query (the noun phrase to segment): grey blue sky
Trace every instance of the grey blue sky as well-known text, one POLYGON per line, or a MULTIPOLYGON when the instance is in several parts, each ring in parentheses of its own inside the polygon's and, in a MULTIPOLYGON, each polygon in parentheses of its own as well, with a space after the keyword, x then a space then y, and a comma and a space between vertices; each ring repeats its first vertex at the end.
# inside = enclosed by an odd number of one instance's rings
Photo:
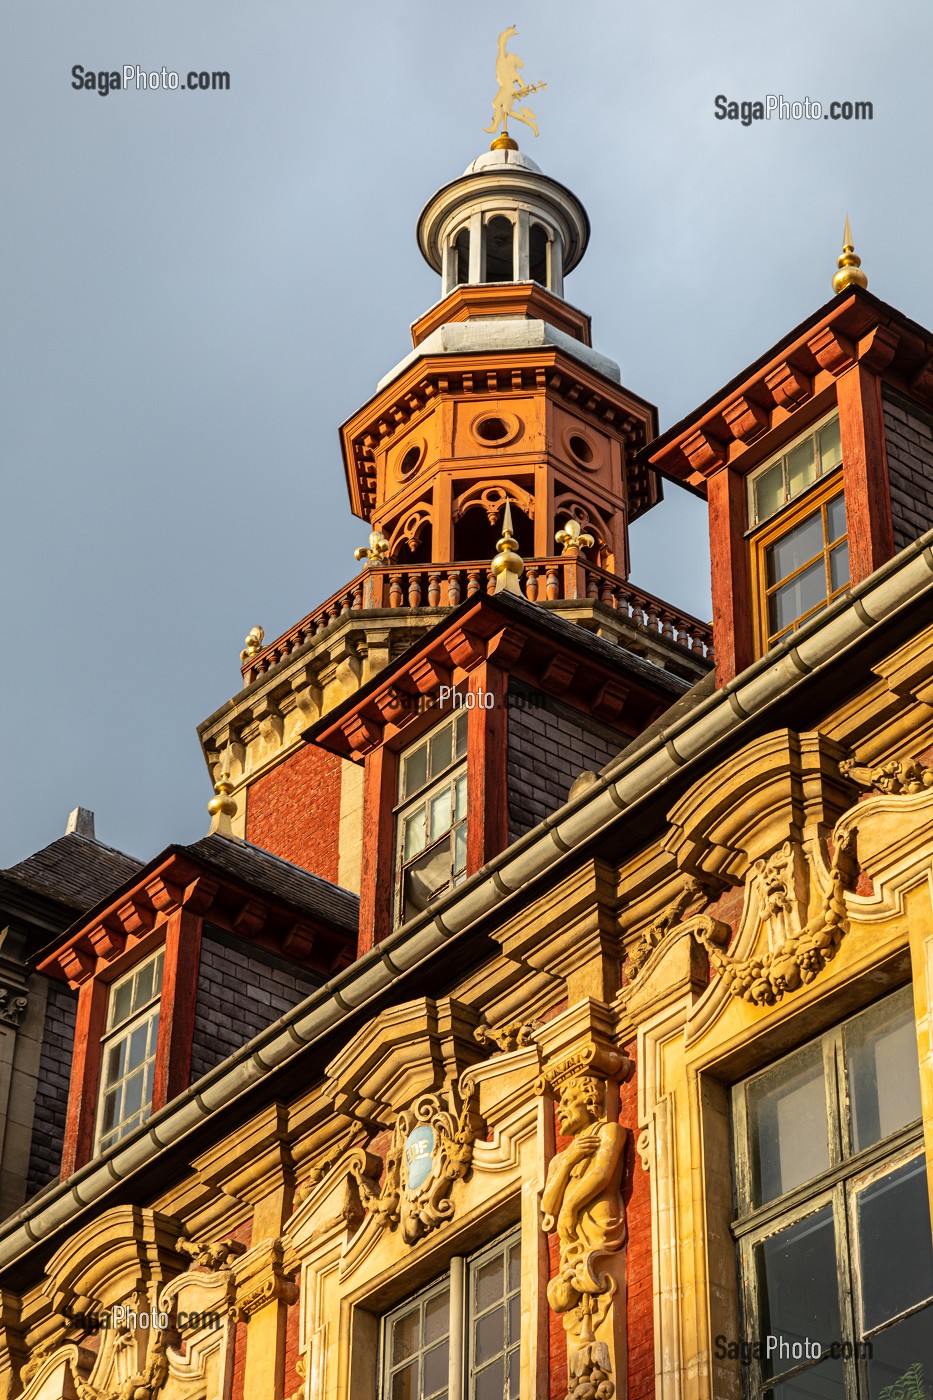
MULTIPOLYGON (((336 429, 410 346, 408 324, 439 297, 439 285, 414 246, 414 223, 426 198, 486 147, 497 32, 515 22, 528 77, 549 83, 536 102, 542 137, 517 133, 534 160, 583 199, 593 223, 590 251, 565 288, 569 299, 592 314, 595 346, 620 362, 626 385, 659 405, 662 428, 681 416, 827 299, 846 209, 874 292, 925 324, 933 324, 933 288, 928 276, 931 8, 920 0, 830 5, 827 0, 619 2, 546 0, 458 5, 282 0, 43 0, 8 10, 3 51, 2 376, 2 765, 0 866, 59 836, 72 806, 95 808, 99 838, 142 857, 205 832, 210 789, 195 726, 238 689, 238 650, 254 622, 275 637, 356 573, 352 551, 368 534, 347 507, 336 429), (71 67, 229 70, 230 92, 85 92, 71 88, 71 67), (716 94, 742 99, 872 100, 874 121, 734 123, 714 119, 716 94)), ((708 618, 708 547, 703 504, 669 488, 667 501, 633 528, 634 581, 708 618)))

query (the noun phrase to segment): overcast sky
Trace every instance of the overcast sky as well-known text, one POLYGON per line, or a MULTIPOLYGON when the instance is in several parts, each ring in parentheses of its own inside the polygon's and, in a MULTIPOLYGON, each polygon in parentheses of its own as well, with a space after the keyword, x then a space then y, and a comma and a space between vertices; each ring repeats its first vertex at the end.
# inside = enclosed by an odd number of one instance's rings
MULTIPOLYGON (((662 429, 683 415, 827 299, 847 208, 873 291, 927 325, 933 323, 933 286, 923 270, 931 222, 929 74, 933 9, 921 0, 831 5, 826 0, 630 3, 393 4, 359 0, 338 6, 295 0, 34 1, 8 10, 2 64, 2 497, 3 761, 0 866, 59 836, 72 806, 94 808, 99 838, 144 858, 205 833, 210 786, 195 727, 239 688, 238 652, 255 622, 271 640, 356 574, 352 551, 368 534, 348 509, 336 429, 410 347, 409 324, 439 297, 439 282, 417 253, 413 228, 424 201, 487 146, 497 32, 515 22, 526 75, 549 85, 535 100, 542 136, 515 133, 544 171, 572 187, 589 211, 594 232, 585 260, 566 285, 568 299, 592 314, 595 346, 621 363, 625 385, 659 405, 662 429), (229 70, 229 92, 92 92, 72 88, 72 65, 90 69, 229 70), (716 121, 714 97, 870 100, 874 121, 716 121)), ((669 487, 667 501, 633 527, 634 581, 705 618, 710 616, 705 508, 669 487)))

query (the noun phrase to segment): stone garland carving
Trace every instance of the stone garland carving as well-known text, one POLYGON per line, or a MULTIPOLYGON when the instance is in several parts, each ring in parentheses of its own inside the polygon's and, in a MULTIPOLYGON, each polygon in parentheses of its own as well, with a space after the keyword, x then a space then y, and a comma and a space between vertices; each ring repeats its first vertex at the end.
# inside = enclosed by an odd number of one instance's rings
POLYGON ((398 1114, 386 1160, 382 1189, 370 1174, 373 1159, 361 1148, 350 1157, 349 1170, 357 1183, 364 1208, 383 1225, 401 1229, 402 1237, 409 1245, 452 1218, 455 1209, 449 1195, 455 1182, 464 1179, 470 1170, 476 1133, 473 1106, 475 1091, 469 1081, 464 1085, 466 1095, 459 1114, 444 1109, 435 1094, 422 1095, 409 1109, 398 1114))
MULTIPOLYGON (((611 1400, 615 1390, 608 1347, 594 1335, 606 1317, 617 1286, 606 1266, 626 1243, 627 1229, 621 1189, 627 1131, 618 1123, 608 1120, 605 1107, 606 1081, 592 1070, 595 1048, 588 1047, 563 1058, 544 1072, 537 1089, 557 1099, 557 1117, 561 1135, 573 1138, 569 1146, 551 1159, 541 1202, 543 1231, 557 1234, 560 1260, 557 1275, 548 1283, 547 1296, 552 1311, 563 1315, 571 1344, 568 1348, 569 1383, 566 1400, 611 1400)), ((631 1062, 617 1051, 603 1057, 605 1071, 623 1079, 631 1069, 631 1062)))
POLYGON ((192 1259, 192 1267, 206 1269, 214 1272, 231 1269, 233 1259, 246 1252, 246 1245, 233 1239, 210 1243, 195 1243, 180 1237, 175 1246, 177 1252, 192 1259))
POLYGON ((731 994, 755 1005, 772 1005, 789 992, 812 981, 836 954, 847 927, 844 893, 853 885, 857 872, 854 850, 856 830, 854 826, 837 833, 830 873, 830 887, 820 910, 796 936, 790 936, 770 952, 739 961, 731 957, 723 946, 731 930, 704 914, 689 921, 695 936, 707 950, 712 965, 726 984, 731 994))
POLYGON ((840 771, 854 782, 867 789, 874 788, 887 795, 909 795, 921 792, 933 786, 933 768, 912 759, 894 760, 875 766, 859 764, 855 756, 839 762, 840 771))
POLYGON ((770 922, 772 947, 784 946, 801 933, 800 910, 803 900, 803 891, 798 889, 796 866, 798 858, 803 859, 799 847, 786 840, 781 848, 769 857, 756 860, 749 870, 749 883, 757 892, 761 916, 770 922))
POLYGON ((712 896, 709 890, 693 875, 688 875, 673 898, 650 927, 644 931, 639 942, 632 947, 629 954, 628 977, 630 981, 635 980, 643 967, 655 950, 677 926, 681 924, 688 909, 699 899, 703 899, 708 903, 712 896))
POLYGON ((477 1026, 474 1031, 474 1038, 481 1045, 495 1044, 500 1051, 507 1053, 532 1045, 534 1032, 540 1028, 541 1023, 537 1020, 522 1021, 516 1020, 493 1027, 484 1022, 477 1026))

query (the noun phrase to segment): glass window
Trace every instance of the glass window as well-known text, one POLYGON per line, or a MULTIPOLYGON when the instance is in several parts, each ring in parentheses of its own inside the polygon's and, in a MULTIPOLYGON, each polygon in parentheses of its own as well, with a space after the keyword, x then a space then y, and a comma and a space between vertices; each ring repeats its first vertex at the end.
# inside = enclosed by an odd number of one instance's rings
POLYGON ((397 810, 398 913, 404 921, 424 909, 432 897, 463 880, 466 870, 467 780, 466 770, 467 712, 460 710, 401 756, 399 780, 400 805, 397 810))
POLYGON ((103 1036, 96 1150, 102 1151, 139 1126, 150 1111, 157 1040, 164 954, 162 950, 111 985, 108 1002, 107 1029, 103 1036))
POLYGON ((844 498, 841 492, 823 503, 764 548, 766 630, 769 647, 824 607, 849 585, 849 567, 844 498))
POLYGON ((747 1341, 760 1345, 747 1370, 747 1395, 758 1400, 877 1400, 933 1394, 933 1254, 926 1164, 922 1149, 917 1043, 911 991, 908 986, 733 1089, 733 1125, 738 1213, 733 1228, 738 1244, 747 1341))
POLYGON ((469 1257, 452 1260, 450 1272, 382 1319, 381 1400, 518 1400, 520 1376, 521 1307, 520 1302, 520 1237, 516 1232, 469 1257))
POLYGON ((834 415, 795 441, 779 456, 755 471, 749 478, 749 509, 750 525, 760 524, 793 500, 815 482, 840 465, 842 458, 838 414, 834 415))

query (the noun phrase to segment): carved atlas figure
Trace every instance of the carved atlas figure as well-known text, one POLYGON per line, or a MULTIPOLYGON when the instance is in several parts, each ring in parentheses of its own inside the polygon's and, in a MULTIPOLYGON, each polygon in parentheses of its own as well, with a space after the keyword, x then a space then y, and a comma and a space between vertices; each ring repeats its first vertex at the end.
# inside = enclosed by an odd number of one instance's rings
POLYGON ((530 108, 515 105, 518 100, 534 92, 543 90, 548 86, 544 83, 524 84, 519 73, 525 67, 520 57, 507 51, 508 40, 518 34, 514 24, 501 33, 498 40, 498 51, 496 65, 497 90, 493 100, 493 121, 484 130, 488 133, 495 133, 501 124, 503 135, 507 134, 507 124, 510 117, 527 124, 538 137, 537 117, 530 108))

